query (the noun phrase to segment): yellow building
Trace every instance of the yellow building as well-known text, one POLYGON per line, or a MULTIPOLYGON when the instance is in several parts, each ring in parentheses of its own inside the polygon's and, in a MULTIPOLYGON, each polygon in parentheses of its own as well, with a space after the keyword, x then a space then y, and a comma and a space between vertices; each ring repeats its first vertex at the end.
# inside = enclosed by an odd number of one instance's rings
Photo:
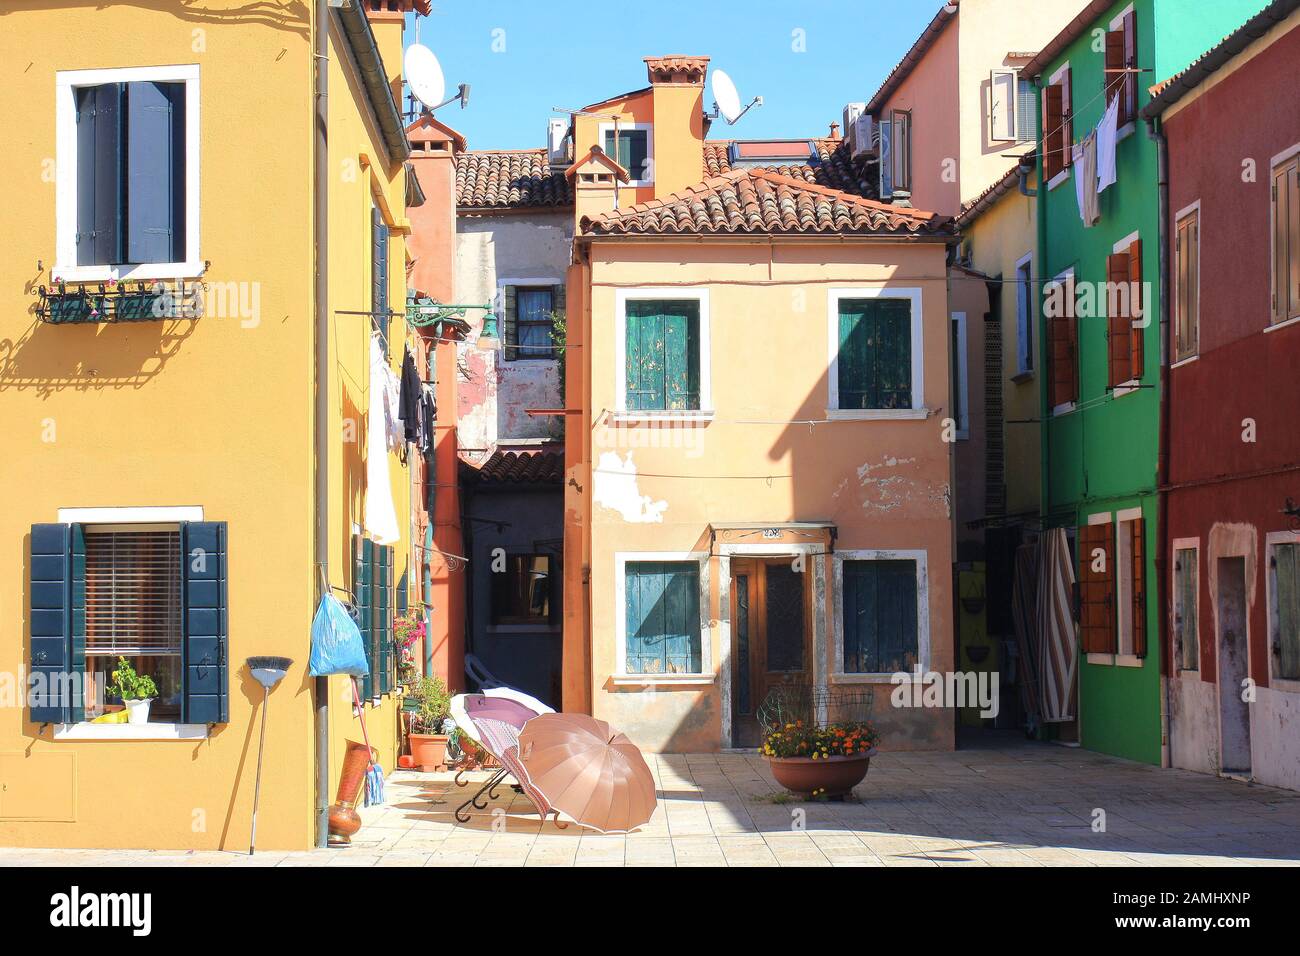
POLYGON ((770 688, 789 682, 868 705, 889 749, 947 749, 953 746, 952 710, 891 707, 894 673, 952 670, 951 416, 945 256, 955 236, 950 219, 863 195, 873 171, 839 140, 708 141, 703 94, 708 57, 647 57, 649 87, 587 107, 573 122, 575 248, 569 283, 565 593, 565 710, 589 708, 650 751, 691 752, 757 744, 757 712, 770 688))
POLYGON ((398 108, 403 22, 413 0, 263 5, 221 0, 203 4, 110 4, 96 9, 57 0, 18 0, 0 15, 0 60, 17 67, 0 92, 0 111, 23 131, 8 142, 9 167, 23 175, 0 209, 0 426, 7 439, 0 559, 0 664, 7 704, 0 712, 0 845, 237 849, 248 839, 262 692, 243 663, 251 655, 283 655, 295 662, 271 698, 257 842, 268 849, 313 846, 347 740, 362 739, 345 677, 316 682, 307 675, 311 622, 322 581, 353 594, 373 571, 370 628, 375 669, 365 707, 369 734, 385 769, 394 767, 399 702, 385 643, 407 579, 420 580, 410 543, 410 478, 397 452, 387 455, 398 537, 386 548, 367 544, 366 502, 380 494, 366 475, 372 314, 391 344, 387 360, 400 364, 406 323, 387 319, 405 305, 407 142, 398 108), (121 655, 159 685, 148 724, 100 723, 106 674, 121 655), (317 103, 325 104, 329 156, 319 163, 314 150, 317 103), (327 248, 324 297, 317 292, 317 248, 327 248), (316 188, 325 190, 328 216, 317 216, 316 188), (358 568, 361 551, 374 554, 373 568, 358 568), (315 63, 325 64, 325 89, 318 89, 315 63), (66 671, 71 681, 61 687, 45 679, 66 671))

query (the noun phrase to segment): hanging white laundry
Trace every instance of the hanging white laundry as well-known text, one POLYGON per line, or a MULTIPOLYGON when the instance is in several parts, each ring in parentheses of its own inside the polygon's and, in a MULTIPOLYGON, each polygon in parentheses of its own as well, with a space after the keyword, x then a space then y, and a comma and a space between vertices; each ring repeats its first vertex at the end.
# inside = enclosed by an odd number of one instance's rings
POLYGON ((1111 100, 1097 129, 1097 193, 1116 182, 1116 150, 1117 126, 1119 107, 1119 96, 1115 95, 1111 100))
POLYGON ((378 544, 391 544, 399 540, 400 532, 393 499, 389 468, 389 411, 390 403, 395 416, 396 398, 390 400, 388 378, 396 379, 389 368, 378 337, 372 337, 370 364, 370 389, 367 432, 366 490, 364 512, 364 529, 378 544))
POLYGON ((1096 141, 1097 137, 1095 129, 1082 142, 1072 146, 1072 161, 1074 168, 1074 180, 1080 216, 1085 227, 1092 227, 1100 218, 1097 190, 1096 167, 1097 160, 1096 141))
POLYGON ((384 356, 381 343, 380 354, 382 360, 381 376, 378 380, 373 374, 371 380, 373 390, 376 383, 382 381, 382 395, 384 403, 385 423, 385 430, 388 448, 394 451, 402 450, 405 445, 405 432, 404 423, 400 415, 400 381, 384 356))

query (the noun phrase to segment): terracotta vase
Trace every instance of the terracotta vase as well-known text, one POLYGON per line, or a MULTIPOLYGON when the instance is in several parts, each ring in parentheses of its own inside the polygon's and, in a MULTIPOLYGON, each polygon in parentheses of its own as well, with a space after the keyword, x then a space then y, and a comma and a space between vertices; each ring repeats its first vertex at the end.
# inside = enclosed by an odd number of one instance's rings
POLYGON ((335 805, 330 806, 329 815, 330 843, 350 844, 350 837, 361 828, 361 818, 355 809, 370 761, 368 749, 364 744, 347 740, 347 750, 343 761, 335 805))
POLYGON ((410 753, 419 770, 426 772, 433 772, 446 769, 446 755, 448 735, 428 735, 411 733, 407 736, 410 753))
POLYGON ((806 796, 814 794, 821 796, 836 797, 848 794, 867 774, 871 757, 878 752, 873 748, 865 753, 848 756, 835 756, 815 759, 808 757, 767 757, 776 782, 793 793, 806 796))

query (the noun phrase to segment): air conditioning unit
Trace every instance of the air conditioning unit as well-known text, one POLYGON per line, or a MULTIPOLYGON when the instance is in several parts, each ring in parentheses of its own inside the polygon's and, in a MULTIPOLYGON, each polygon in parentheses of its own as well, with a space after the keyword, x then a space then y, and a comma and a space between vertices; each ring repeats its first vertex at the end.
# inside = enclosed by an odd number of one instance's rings
POLYGON ((866 104, 861 102, 848 103, 843 109, 843 119, 842 126, 844 139, 851 141, 854 133, 856 123, 859 117, 865 113, 866 109, 866 104))
POLYGON ((873 156, 877 154, 879 143, 879 134, 871 114, 864 113, 856 119, 852 137, 852 157, 873 156))
POLYGON ((548 161, 551 166, 565 166, 571 163, 567 142, 568 126, 568 121, 562 118, 552 118, 548 120, 547 133, 547 147, 548 161))

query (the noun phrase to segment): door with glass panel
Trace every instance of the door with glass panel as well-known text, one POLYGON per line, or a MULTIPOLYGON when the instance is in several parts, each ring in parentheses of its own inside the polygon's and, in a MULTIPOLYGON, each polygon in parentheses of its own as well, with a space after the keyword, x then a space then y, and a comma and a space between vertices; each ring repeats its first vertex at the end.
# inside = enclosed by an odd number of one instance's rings
POLYGON ((731 566, 732 696, 732 746, 755 747, 762 741, 756 713, 772 687, 784 683, 804 683, 809 667, 806 582, 807 572, 795 569, 793 556, 774 559, 732 559, 731 566))

